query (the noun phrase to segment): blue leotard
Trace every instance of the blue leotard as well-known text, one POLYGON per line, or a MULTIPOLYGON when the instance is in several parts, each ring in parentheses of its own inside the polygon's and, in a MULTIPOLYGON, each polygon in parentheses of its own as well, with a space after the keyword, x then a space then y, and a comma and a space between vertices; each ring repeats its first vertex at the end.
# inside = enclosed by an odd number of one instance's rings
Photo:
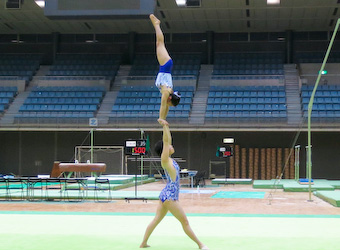
POLYGON ((180 169, 178 163, 173 159, 172 158, 173 164, 174 168, 175 166, 176 172, 176 179, 177 180, 173 181, 167 171, 165 170, 166 177, 167 179, 167 183, 165 187, 161 192, 159 196, 159 199, 163 202, 165 202, 167 200, 173 200, 175 201, 179 199, 179 195, 180 179, 180 169))

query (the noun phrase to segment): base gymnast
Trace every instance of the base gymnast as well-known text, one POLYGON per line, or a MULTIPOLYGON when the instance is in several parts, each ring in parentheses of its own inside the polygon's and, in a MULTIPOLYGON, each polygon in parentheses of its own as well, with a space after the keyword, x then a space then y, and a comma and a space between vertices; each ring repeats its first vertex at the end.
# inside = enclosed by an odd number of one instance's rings
POLYGON ((162 119, 158 119, 158 121, 163 127, 163 141, 156 142, 155 149, 156 153, 161 157, 161 165, 165 172, 167 180, 167 183, 165 187, 161 192, 159 198, 160 199, 156 214, 154 218, 148 226, 145 232, 143 240, 139 248, 144 248, 148 247, 147 242, 151 234, 158 224, 160 223, 169 210, 175 218, 177 218, 182 225, 184 232, 198 245, 199 249, 210 249, 202 243, 196 236, 192 230, 190 226, 187 218, 178 200, 179 196, 180 178, 179 174, 180 170, 179 166, 175 160, 170 157, 175 151, 172 145, 172 139, 171 134, 169 128, 168 122, 162 119))
POLYGON ((173 62, 165 46, 163 33, 160 27, 160 20, 156 18, 152 13, 149 17, 154 27, 156 35, 156 51, 157 59, 159 63, 160 67, 159 72, 157 76, 155 84, 162 94, 161 101, 159 116, 160 119, 166 120, 167 114, 169 110, 169 106, 178 106, 181 97, 179 92, 173 91, 173 87, 171 71, 172 70, 173 62))

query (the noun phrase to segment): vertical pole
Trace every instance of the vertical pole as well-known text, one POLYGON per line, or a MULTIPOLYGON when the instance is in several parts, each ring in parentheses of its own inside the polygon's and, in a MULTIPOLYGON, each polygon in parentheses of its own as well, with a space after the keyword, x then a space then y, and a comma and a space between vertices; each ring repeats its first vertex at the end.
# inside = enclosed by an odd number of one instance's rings
POLYGON ((299 179, 299 164, 300 160, 299 159, 300 149, 300 145, 296 145, 298 146, 295 146, 295 181, 298 181, 299 179))
POLYGON ((137 175, 138 169, 137 154, 135 157, 135 172, 136 170, 135 175, 135 198, 137 198, 137 175))
MULTIPOLYGON (((141 164, 141 186, 143 183, 143 177, 142 179, 143 173, 143 166, 144 168, 143 159, 143 155, 141 155, 141 162, 140 160, 141 164)), ((144 132, 142 129, 141 131, 141 138, 142 140, 144 136, 144 132)))
POLYGON ((325 56, 322 64, 313 90, 311 96, 308 106, 308 152, 307 156, 308 156, 307 162, 309 173, 308 171, 309 181, 309 201, 311 201, 311 174, 312 169, 311 148, 312 147, 311 140, 311 117, 312 109, 315 93, 317 89, 319 82, 321 78, 322 72, 324 69, 326 63, 335 38, 337 32, 340 24, 340 17, 337 21, 332 37, 330 42, 325 56))
POLYGON ((91 157, 90 162, 93 163, 93 145, 94 139, 93 130, 92 128, 90 132, 91 136, 91 157))

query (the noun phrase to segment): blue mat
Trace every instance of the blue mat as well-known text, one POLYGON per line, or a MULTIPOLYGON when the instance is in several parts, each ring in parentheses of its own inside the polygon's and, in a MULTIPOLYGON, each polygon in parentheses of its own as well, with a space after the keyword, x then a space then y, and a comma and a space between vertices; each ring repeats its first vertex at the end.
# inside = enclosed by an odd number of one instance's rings
POLYGON ((221 191, 210 197, 213 198, 244 198, 259 199, 263 199, 265 195, 265 192, 245 192, 227 191, 221 191))

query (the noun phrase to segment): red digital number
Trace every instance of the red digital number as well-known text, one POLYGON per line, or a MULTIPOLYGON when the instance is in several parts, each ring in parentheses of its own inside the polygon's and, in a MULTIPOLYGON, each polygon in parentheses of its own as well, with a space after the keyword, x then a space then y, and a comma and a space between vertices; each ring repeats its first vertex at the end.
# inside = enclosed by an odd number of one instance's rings
POLYGON ((133 149, 132 153, 139 154, 145 154, 146 150, 146 148, 144 147, 137 147, 133 148, 133 149))

